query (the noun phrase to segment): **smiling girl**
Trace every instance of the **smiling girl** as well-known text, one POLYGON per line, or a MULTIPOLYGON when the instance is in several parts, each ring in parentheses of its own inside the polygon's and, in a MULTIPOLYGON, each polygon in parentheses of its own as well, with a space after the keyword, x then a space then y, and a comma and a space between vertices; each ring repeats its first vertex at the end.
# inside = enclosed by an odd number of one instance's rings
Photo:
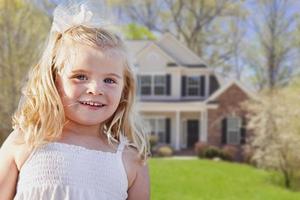
POLYGON ((124 199, 135 200, 149 200, 149 177, 146 161, 149 150, 147 136, 137 124, 138 116, 134 111, 135 79, 129 62, 124 44, 118 35, 106 27, 93 24, 93 13, 85 3, 71 5, 75 12, 67 18, 61 18, 61 12, 67 12, 70 7, 63 5, 57 8, 54 14, 54 21, 47 47, 39 63, 30 71, 28 80, 23 89, 23 97, 19 107, 14 116, 14 130, 2 146, 0 152, 0 199, 27 199, 60 200, 79 199, 120 200, 124 199), (60 24, 62 20, 67 20, 77 18, 70 23, 60 24))

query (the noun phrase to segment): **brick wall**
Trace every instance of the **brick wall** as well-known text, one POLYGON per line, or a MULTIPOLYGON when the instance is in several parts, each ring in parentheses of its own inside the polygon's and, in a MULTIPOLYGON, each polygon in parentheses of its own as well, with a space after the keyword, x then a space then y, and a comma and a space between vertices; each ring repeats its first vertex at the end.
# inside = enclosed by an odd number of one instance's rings
POLYGON ((227 116, 234 115, 242 117, 245 116, 246 112, 241 108, 240 104, 246 100, 250 99, 249 98, 246 93, 237 86, 238 85, 233 84, 216 99, 216 104, 217 102, 219 106, 218 109, 212 109, 208 110, 208 143, 214 145, 219 146, 223 145, 221 144, 222 132, 222 120, 227 116))

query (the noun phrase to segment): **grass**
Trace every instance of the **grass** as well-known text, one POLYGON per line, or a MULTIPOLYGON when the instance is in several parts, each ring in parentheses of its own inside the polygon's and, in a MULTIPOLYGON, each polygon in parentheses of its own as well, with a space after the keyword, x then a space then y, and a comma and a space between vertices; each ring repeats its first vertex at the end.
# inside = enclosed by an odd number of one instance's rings
POLYGON ((156 200, 300 200, 300 192, 289 191, 282 186, 274 182, 275 179, 279 180, 277 174, 275 178, 273 173, 256 169, 250 166, 224 162, 217 162, 206 160, 193 159, 189 160, 167 159, 152 158, 149 162, 151 182, 151 199, 156 200))

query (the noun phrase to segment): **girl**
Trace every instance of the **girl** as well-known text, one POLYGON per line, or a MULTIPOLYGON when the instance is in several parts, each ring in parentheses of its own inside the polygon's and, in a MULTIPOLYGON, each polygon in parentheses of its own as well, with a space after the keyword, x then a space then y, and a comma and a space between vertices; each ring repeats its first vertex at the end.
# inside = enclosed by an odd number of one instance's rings
POLYGON ((30 71, 28 80, 23 90, 23 97, 14 117, 14 130, 1 147, 0 156, 0 199, 62 200, 79 199, 119 200, 123 199, 136 200, 149 200, 149 179, 147 166, 145 162, 149 151, 146 135, 137 125, 137 119, 133 109, 135 90, 135 79, 127 58, 123 41, 103 21, 99 24, 95 18, 94 12, 84 3, 74 4, 70 7, 63 5, 57 8, 54 13, 54 20, 47 47, 39 63, 30 71))

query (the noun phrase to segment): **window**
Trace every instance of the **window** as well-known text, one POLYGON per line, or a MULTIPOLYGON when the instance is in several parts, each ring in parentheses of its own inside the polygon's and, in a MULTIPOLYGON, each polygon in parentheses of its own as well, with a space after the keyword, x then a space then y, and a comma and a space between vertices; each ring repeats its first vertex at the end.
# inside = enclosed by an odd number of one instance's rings
POLYGON ((166 77, 164 76, 159 75, 161 76, 154 76, 154 94, 157 95, 162 95, 166 94, 166 77))
POLYGON ((226 132, 227 139, 227 143, 230 144, 240 144, 241 138, 241 119, 238 117, 227 117, 227 134, 226 132))
POLYGON ((151 76, 141 76, 140 81, 141 86, 140 84, 140 87, 142 96, 143 95, 151 95, 151 76))
POLYGON ((166 76, 164 75, 141 75, 140 78, 140 92, 142 96, 161 95, 166 95, 167 91, 166 80, 166 76))
POLYGON ((150 129, 152 135, 154 135, 158 136, 158 142, 161 143, 166 143, 166 127, 165 118, 149 118, 144 120, 147 122, 148 122, 150 129))
POLYGON ((184 78, 183 79, 183 90, 182 94, 183 96, 194 97, 203 97, 205 96, 205 92, 206 88, 205 86, 206 76, 204 75, 200 75, 202 76, 188 76, 184 78))
POLYGON ((187 77, 187 96, 199 96, 200 94, 200 77, 194 76, 189 76, 191 77, 187 77))

